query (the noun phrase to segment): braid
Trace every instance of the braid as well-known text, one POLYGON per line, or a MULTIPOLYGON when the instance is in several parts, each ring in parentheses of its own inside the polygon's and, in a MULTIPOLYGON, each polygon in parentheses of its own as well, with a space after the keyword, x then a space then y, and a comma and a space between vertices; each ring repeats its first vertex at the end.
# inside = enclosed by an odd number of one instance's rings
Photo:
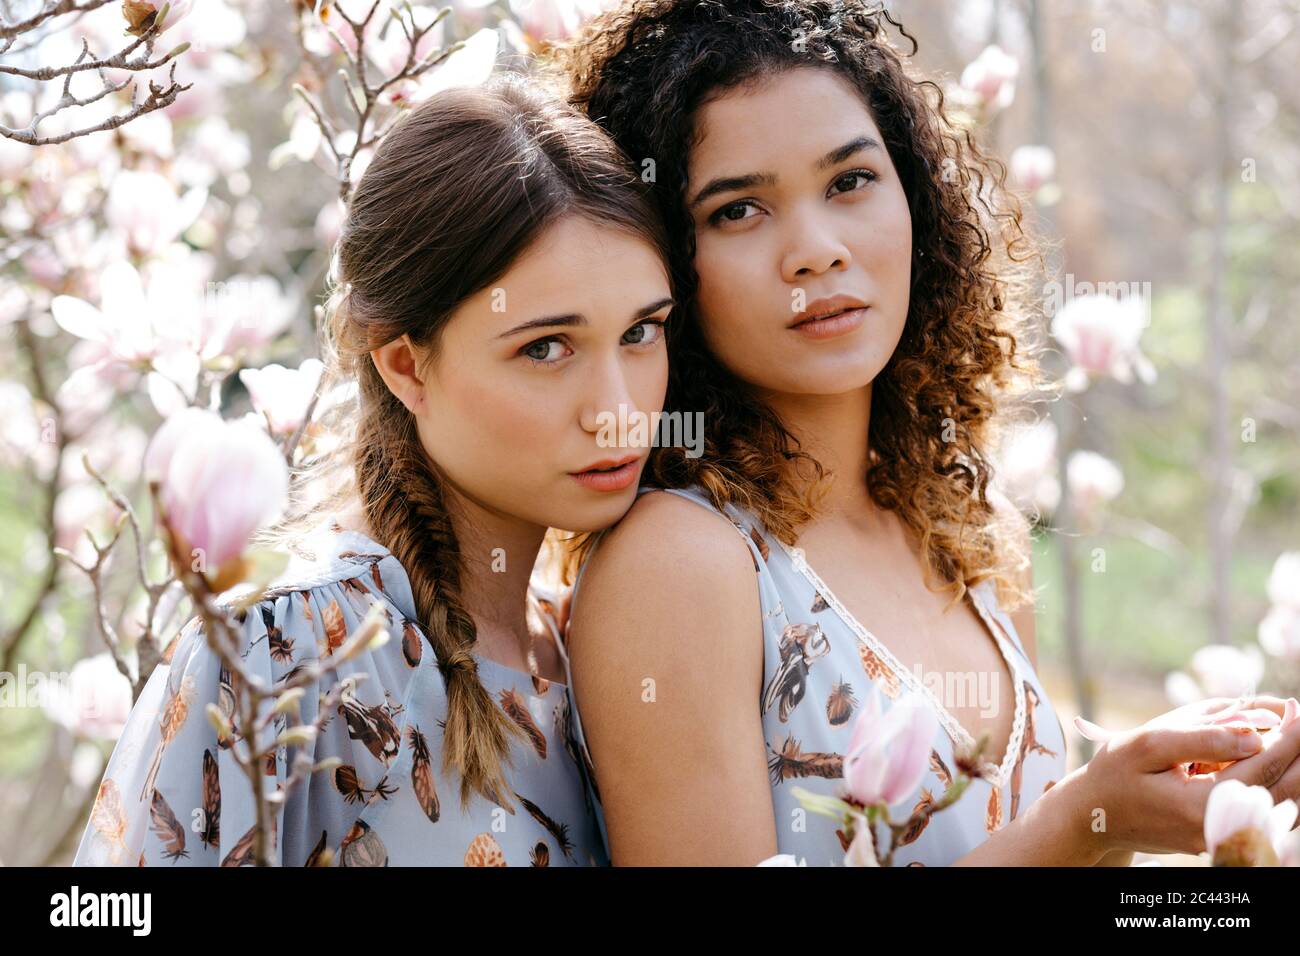
POLYGON ((460 554, 439 476, 419 440, 412 415, 384 384, 372 362, 363 362, 361 370, 363 410, 355 465, 358 489, 373 531, 407 571, 421 624, 432 645, 447 687, 448 707, 443 746, 443 769, 460 773, 462 805, 467 805, 472 793, 478 793, 504 807, 511 807, 503 768, 510 763, 510 738, 523 738, 522 730, 496 705, 480 681, 474 652, 476 625, 460 601, 460 554))

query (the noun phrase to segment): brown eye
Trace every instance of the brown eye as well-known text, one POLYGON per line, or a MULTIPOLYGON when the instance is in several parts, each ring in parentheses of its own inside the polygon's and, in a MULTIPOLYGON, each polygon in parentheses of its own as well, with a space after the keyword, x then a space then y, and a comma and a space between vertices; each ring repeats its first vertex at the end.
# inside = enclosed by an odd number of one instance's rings
POLYGON ((719 209, 709 217, 709 223, 715 225, 724 220, 731 222, 741 221, 753 217, 742 215, 732 215, 734 212, 743 212, 754 205, 748 200, 731 203, 719 209))
POLYGON ((877 179, 876 174, 869 170, 856 170, 844 174, 836 179, 833 185, 838 187, 847 184, 847 188, 835 190, 838 192, 849 192, 856 191, 859 187, 855 184, 857 180, 861 179, 869 183, 877 179))

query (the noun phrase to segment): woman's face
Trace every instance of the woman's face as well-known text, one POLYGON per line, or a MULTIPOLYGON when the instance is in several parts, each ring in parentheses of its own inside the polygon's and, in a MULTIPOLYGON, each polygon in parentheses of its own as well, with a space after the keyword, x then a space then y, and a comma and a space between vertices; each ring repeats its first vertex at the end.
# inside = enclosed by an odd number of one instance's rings
POLYGON ((619 433, 601 413, 618 420, 620 405, 628 422, 663 409, 668 371, 663 325, 672 306, 667 274, 655 247, 622 231, 569 216, 549 228, 500 280, 464 302, 443 330, 438 354, 424 373, 415 411, 422 442, 459 492, 486 509, 536 524, 572 531, 597 530, 614 524, 632 505, 649 447, 612 444, 619 433), (604 478, 575 477, 576 472, 625 460, 631 464, 604 478))
POLYGON ((867 105, 849 81, 830 68, 798 67, 760 80, 754 87, 729 90, 702 106, 695 115, 700 138, 689 156, 687 197, 697 236, 698 305, 704 338, 715 355, 727 368, 762 393, 837 394, 864 387, 883 369, 899 341, 908 311, 911 255, 911 220, 906 196, 867 105), (864 306, 832 319, 798 324, 806 316, 864 306))

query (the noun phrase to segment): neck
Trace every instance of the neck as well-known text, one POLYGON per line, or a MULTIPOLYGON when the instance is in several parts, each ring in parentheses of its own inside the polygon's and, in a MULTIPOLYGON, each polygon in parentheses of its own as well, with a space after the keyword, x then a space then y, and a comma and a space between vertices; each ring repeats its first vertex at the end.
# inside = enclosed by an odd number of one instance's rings
MULTIPOLYGON (((785 426, 800 441, 800 448, 821 463, 826 470, 834 473, 823 486, 825 493, 821 500, 821 512, 829 514, 870 504, 866 483, 869 452, 868 438, 871 412, 871 386, 869 382, 864 388, 849 392, 829 395, 778 393, 760 393, 759 397, 775 411, 785 426)), ((813 482, 815 475, 804 465, 791 475, 795 485, 802 491, 813 482)))
MULTIPOLYGON (((463 608, 474 618, 481 647, 500 648, 508 653, 510 639, 523 646, 528 644, 527 599, 530 577, 547 529, 488 508, 448 488, 445 495, 457 541, 460 565, 460 597, 463 608)), ((354 503, 340 518, 342 524, 375 538, 359 503, 354 503)))
POLYGON ((529 634, 526 613, 529 581, 546 532, 546 528, 488 508, 449 489, 447 496, 459 548, 462 605, 473 616, 482 638, 501 631, 513 635, 520 643, 527 643, 529 634))

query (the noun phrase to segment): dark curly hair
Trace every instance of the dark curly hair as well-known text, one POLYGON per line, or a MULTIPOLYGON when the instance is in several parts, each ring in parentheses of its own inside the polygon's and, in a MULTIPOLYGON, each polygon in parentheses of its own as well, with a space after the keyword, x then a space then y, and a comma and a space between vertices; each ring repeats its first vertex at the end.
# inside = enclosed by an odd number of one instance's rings
POLYGON ((898 347, 873 384, 867 486, 878 506, 895 511, 920 542, 928 586, 962 597, 967 588, 993 577, 1001 599, 1014 607, 1029 598, 1018 578, 1028 559, 1007 521, 1015 516, 989 503, 989 447, 1015 398, 1040 387, 1030 261, 1042 262, 1041 252, 1022 227, 1020 202, 1005 187, 1006 167, 980 149, 968 125, 950 115, 938 84, 910 76, 904 59, 916 53, 916 40, 880 5, 819 0, 623 0, 554 51, 554 68, 568 85, 569 100, 606 128, 638 167, 654 159, 654 196, 668 227, 677 321, 671 329, 668 410, 704 410, 711 424, 702 457, 690 458, 679 448, 658 448, 649 468, 653 482, 668 488, 698 483, 718 505, 728 501, 747 507, 778 537, 793 545, 797 527, 812 517, 829 473, 806 453, 776 415, 718 362, 705 345, 697 312, 694 223, 686 205, 688 157, 698 135, 694 117, 703 104, 731 89, 801 66, 831 69, 849 79, 869 107, 905 190, 912 220, 913 246, 909 313, 898 347), (791 475, 803 462, 813 469, 801 492, 791 475), (912 44, 906 56, 892 45, 888 25, 912 44))

